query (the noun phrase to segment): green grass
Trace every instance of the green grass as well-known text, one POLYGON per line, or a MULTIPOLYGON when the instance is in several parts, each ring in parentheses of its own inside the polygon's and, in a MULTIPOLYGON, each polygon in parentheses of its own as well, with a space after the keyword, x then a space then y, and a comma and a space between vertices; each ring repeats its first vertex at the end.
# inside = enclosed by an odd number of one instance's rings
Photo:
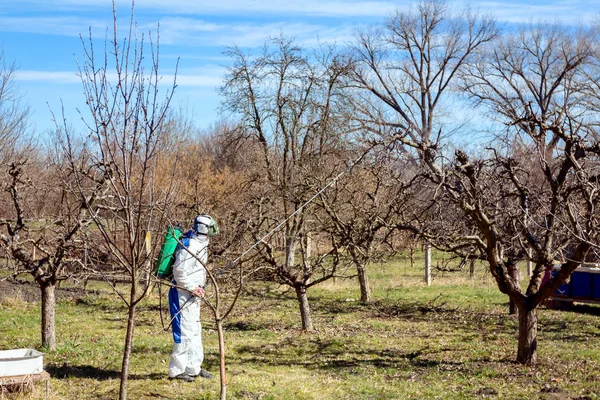
MULTIPOLYGON (((226 337, 228 372, 228 398, 237 399, 474 399, 486 396, 499 399, 598 399, 600 392, 600 308, 579 306, 574 312, 540 310, 538 367, 530 368, 515 364, 517 320, 507 314, 507 298, 498 291, 489 275, 480 266, 473 280, 464 273, 436 275, 431 287, 422 284, 422 270, 411 268, 406 258, 398 257, 391 263, 371 268, 370 276, 375 302, 365 307, 358 302, 359 292, 353 280, 337 280, 309 290, 315 332, 308 334, 299 329, 299 314, 294 293, 281 286, 254 284, 226 324, 226 337)), ((126 314, 124 306, 107 291, 100 295, 90 295, 81 301, 60 301, 57 311, 58 350, 45 353, 45 367, 52 374, 49 399, 109 399, 117 397, 126 314)), ((159 298, 154 294, 139 310, 130 369, 129 399, 217 399, 219 390, 219 379, 189 383, 169 381, 166 376, 171 343, 170 333, 162 331, 157 307, 159 298)), ((0 304, 0 348, 37 347, 39 340, 39 305, 7 300, 0 304)), ((205 366, 210 372, 218 373, 217 336, 207 311, 203 309, 205 366)), ((31 398, 45 398, 45 390, 37 387, 31 398)))

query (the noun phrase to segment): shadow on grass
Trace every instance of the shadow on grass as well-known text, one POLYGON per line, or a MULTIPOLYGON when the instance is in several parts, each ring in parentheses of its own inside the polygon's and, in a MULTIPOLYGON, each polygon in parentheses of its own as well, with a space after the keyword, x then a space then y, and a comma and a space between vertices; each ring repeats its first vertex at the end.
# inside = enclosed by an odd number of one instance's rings
POLYGON ((368 304, 364 304, 357 300, 350 301, 346 301, 337 299, 323 299, 318 298, 314 299, 311 299, 311 307, 317 312, 322 312, 330 314, 349 314, 364 311, 369 311, 372 307, 373 303, 368 304))
POLYGON ((460 307, 454 307, 445 301, 424 303, 417 302, 409 303, 401 301, 379 301, 370 304, 369 318, 388 320, 403 320, 411 322, 442 323, 448 328, 457 333, 461 332, 470 335, 478 332, 484 334, 492 332, 513 332, 517 327, 517 317, 508 315, 508 307, 503 311, 494 310, 484 311, 460 307))
POLYGON ((115 302, 113 303, 104 298, 91 296, 84 296, 86 297, 78 298, 75 302, 76 305, 81 306, 93 308, 95 311, 124 313, 127 312, 127 306, 120 302, 115 302))
POLYGON ((587 343, 591 337, 599 337, 599 334, 590 329, 592 325, 584 321, 571 321, 567 322, 560 320, 555 320, 553 321, 545 321, 539 325, 541 325, 539 330, 545 334, 547 334, 550 339, 564 341, 587 343))
POLYGON ((241 346, 235 350, 242 358, 242 362, 247 363, 267 364, 274 366, 298 366, 320 370, 330 370, 341 371, 345 369, 347 373, 354 373, 356 368, 370 367, 404 369, 449 367, 456 370, 461 369, 465 363, 457 361, 440 361, 426 359, 435 352, 427 347, 408 353, 390 349, 374 351, 370 350, 358 350, 345 348, 337 339, 327 340, 321 339, 311 342, 311 346, 307 346, 301 348, 303 354, 299 354, 294 350, 299 349, 298 344, 292 344, 285 340, 270 348, 262 346, 241 346), (310 351, 305 349, 310 347, 310 351))
POLYGON ((169 309, 168 300, 166 295, 163 295, 164 299, 165 299, 162 303, 162 305, 156 304, 145 304, 137 307, 137 311, 138 313, 145 312, 157 312, 157 313, 161 312, 165 314, 169 314, 169 309))
POLYGON ((267 329, 268 325, 255 322, 235 321, 237 322, 233 322, 224 324, 224 329, 228 331, 257 331, 267 329))
POLYGON ((589 315, 600 316, 600 307, 584 304, 574 304, 570 310, 568 311, 563 311, 566 312, 571 312, 579 314, 585 314, 589 315))
MULTIPOLYGON (((70 379, 74 378, 87 379, 92 379, 98 381, 112 380, 120 378, 120 371, 87 365, 73 365, 63 364, 62 366, 48 365, 45 367, 45 371, 49 373, 52 378, 57 379, 70 379)), ((133 374, 128 375, 130 380, 145 380, 149 379, 154 380, 167 378, 166 370, 165 373, 133 374)))
POLYGON ((133 346, 132 350, 132 354, 163 354, 167 356, 172 352, 170 346, 172 342, 169 342, 169 347, 167 348, 161 345, 137 344, 133 346))
POLYGON ((317 299, 313 301, 315 305, 314 309, 321 313, 330 314, 349 314, 360 313, 370 318, 399 319, 407 319, 415 321, 427 321, 433 318, 438 319, 447 319, 450 321, 456 320, 456 315, 464 315, 470 320, 502 321, 509 320, 508 315, 508 303, 503 307, 506 311, 499 312, 496 310, 482 311, 469 309, 463 306, 455 306, 448 296, 439 296, 432 299, 428 302, 384 299, 379 299, 367 304, 363 304, 358 301, 346 301, 331 299, 321 300, 317 299))
POLYGON ((115 370, 105 369, 87 365, 78 365, 80 366, 64 364, 61 366, 49 365, 44 368, 53 378, 58 379, 83 378, 88 378, 101 381, 105 380, 116 379, 120 378, 120 372, 115 370))
POLYGON ((273 286, 268 286, 260 288, 255 288, 247 286, 244 291, 246 296, 250 296, 254 297, 258 299, 266 300, 283 301, 289 301, 295 299, 295 295, 292 289, 286 286, 279 286, 284 290, 273 290, 273 286))

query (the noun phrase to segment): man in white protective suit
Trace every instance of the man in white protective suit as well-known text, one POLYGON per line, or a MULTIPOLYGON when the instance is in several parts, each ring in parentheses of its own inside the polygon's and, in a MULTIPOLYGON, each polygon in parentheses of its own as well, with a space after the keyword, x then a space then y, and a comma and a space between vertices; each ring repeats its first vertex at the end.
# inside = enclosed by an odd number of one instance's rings
POLYGON ((194 228, 183 236, 176 252, 173 267, 174 286, 169 290, 169 303, 172 322, 172 329, 174 344, 170 358, 168 375, 170 379, 179 379, 190 382, 195 380, 196 376, 213 379, 213 375, 201 368, 204 356, 201 334, 200 313, 200 307, 201 299, 205 293, 204 289, 206 282, 207 275, 205 267, 208 257, 208 251, 209 237, 218 234, 218 227, 214 219, 207 215, 200 215, 194 219, 194 228))

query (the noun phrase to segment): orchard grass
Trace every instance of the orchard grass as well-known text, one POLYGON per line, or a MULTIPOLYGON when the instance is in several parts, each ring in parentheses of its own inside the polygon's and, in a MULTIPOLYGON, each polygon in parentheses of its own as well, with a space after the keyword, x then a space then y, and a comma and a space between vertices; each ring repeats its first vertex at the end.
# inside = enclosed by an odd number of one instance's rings
MULTIPOLYGON (((465 399, 486 398, 509 399, 597 399, 600 393, 600 308, 580 305, 570 312, 541 309, 539 313, 538 366, 532 368, 515 364, 517 317, 507 315, 508 303, 482 265, 477 265, 475 277, 471 278, 468 272, 436 273, 430 288, 423 285, 422 257, 417 254, 414 269, 406 256, 399 256, 388 263, 369 267, 374 301, 368 305, 360 304, 356 280, 338 279, 308 290, 315 332, 305 334, 299 329, 300 319, 295 296, 289 289, 272 284, 251 284, 226 326, 228 399, 465 399)), ((44 353, 45 369, 51 374, 49 399, 109 399, 118 397, 119 375, 126 322, 126 308, 120 300, 98 284, 99 290, 79 298, 59 301, 57 307, 57 351, 44 353)), ((129 399, 217 399, 219 391, 217 336, 206 306, 202 313, 206 369, 218 376, 213 380, 200 379, 193 383, 167 380, 167 367, 171 344, 171 333, 163 330, 160 321, 158 292, 154 291, 139 308, 130 370, 129 399)), ((6 298, 0 304, 0 348, 39 347, 39 305, 6 298)), ((38 384, 30 398, 45 398, 45 388, 38 384)))

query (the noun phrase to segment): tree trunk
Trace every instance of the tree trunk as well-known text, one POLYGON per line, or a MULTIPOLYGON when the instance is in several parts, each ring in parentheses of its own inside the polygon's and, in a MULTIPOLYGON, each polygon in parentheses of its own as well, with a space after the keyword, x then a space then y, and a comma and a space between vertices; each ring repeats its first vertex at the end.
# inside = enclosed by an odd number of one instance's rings
POLYGON ((218 336, 219 345, 220 363, 220 370, 219 368, 220 376, 221 389, 220 394, 220 400, 226 400, 226 394, 227 384, 226 380, 225 359, 225 350, 224 335, 222 323, 222 319, 216 319, 217 330, 218 336))
POLYGON ((425 250, 425 282, 427 286, 431 286, 431 246, 428 242, 427 244, 426 242, 424 252, 425 250))
MULTIPOLYGON (((520 272, 517 263, 512 263, 508 265, 507 266, 508 272, 511 278, 514 280, 517 287, 520 287, 520 272)), ((513 315, 517 313, 517 307, 515 301, 511 298, 509 298, 509 315, 513 315)))
POLYGON ((41 332, 42 346, 50 350, 56 350, 55 321, 55 308, 56 304, 55 293, 55 287, 54 283, 45 283, 40 287, 41 291, 41 306, 42 310, 41 323, 41 332))
POLYGON ((286 256, 285 260, 286 266, 289 269, 293 268, 293 267, 295 263, 295 253, 297 242, 295 237, 288 237, 286 240, 286 246, 285 253, 286 251, 286 256))
POLYGON ((475 258, 472 258, 470 261, 470 278, 473 279, 474 279, 475 275, 475 265, 476 261, 475 258))
POLYGON ((371 300, 371 296, 369 284, 368 280, 367 269, 365 263, 360 263, 360 262, 356 264, 359 283, 361 295, 361 303, 369 303, 371 300))
POLYGON ((309 259, 311 258, 312 254, 311 248, 312 244, 312 242, 310 234, 307 232, 305 235, 305 246, 306 258, 309 259))
POLYGON ((310 310, 306 290, 306 285, 297 285, 295 288, 300 308, 301 317, 302 323, 302 329, 306 331, 312 331, 314 330, 310 314, 310 310))
POLYGON ((120 379, 121 380, 120 385, 119 400, 127 400, 127 386, 129 370, 130 358, 132 350, 133 342, 135 321, 136 311, 136 307, 135 303, 131 300, 129 307, 127 329, 124 352, 123 353, 122 365, 120 379))
POLYGON ((537 358, 537 325, 538 321, 537 316, 537 308, 531 309, 525 306, 518 308, 519 314, 519 323, 518 346, 517 362, 524 365, 533 366, 536 364, 537 358))
POLYGON ((517 312, 517 308, 513 299, 509 297, 509 315, 515 315, 517 312))

